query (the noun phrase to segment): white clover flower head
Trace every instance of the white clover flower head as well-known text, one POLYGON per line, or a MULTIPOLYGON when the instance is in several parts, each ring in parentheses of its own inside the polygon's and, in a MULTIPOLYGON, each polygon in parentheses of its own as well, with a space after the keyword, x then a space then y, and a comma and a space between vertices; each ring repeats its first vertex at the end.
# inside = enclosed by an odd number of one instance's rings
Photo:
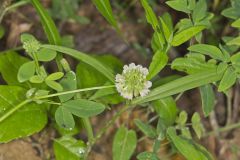
POLYGON ((115 83, 117 91, 125 98, 130 100, 134 98, 135 97, 142 96, 140 97, 146 96, 149 92, 150 90, 148 89, 152 86, 152 82, 147 80, 146 78, 148 74, 148 69, 143 67, 140 65, 136 65, 133 63, 129 64, 131 65, 124 65, 122 74, 117 74, 115 78, 115 83))
POLYGON ((39 42, 34 40, 35 41, 31 41, 25 42, 23 43, 23 47, 26 51, 27 53, 34 54, 40 49, 40 43, 39 42))
POLYGON ((21 42, 23 43, 23 47, 27 53, 31 54, 29 55, 34 54, 40 49, 41 45, 39 41, 33 36, 30 34, 25 33, 21 35, 21 42))

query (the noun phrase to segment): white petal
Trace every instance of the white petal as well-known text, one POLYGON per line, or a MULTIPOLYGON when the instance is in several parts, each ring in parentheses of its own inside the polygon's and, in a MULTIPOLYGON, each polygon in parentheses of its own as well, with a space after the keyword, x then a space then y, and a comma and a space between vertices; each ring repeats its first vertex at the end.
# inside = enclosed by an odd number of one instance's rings
POLYGON ((151 90, 145 89, 143 89, 140 93, 141 97, 142 97, 146 96, 149 92, 151 90))
POLYGON ((142 68, 141 71, 146 77, 148 74, 149 73, 147 68, 142 68))
POLYGON ((145 88, 147 89, 151 87, 152 86, 152 82, 151 81, 147 81, 146 83, 145 81, 145 88))
POLYGON ((133 94, 132 93, 124 92, 123 91, 122 95, 124 98, 132 100, 131 99, 133 98, 133 94))
POLYGON ((129 69, 128 65, 124 65, 123 69, 123 73, 126 73, 129 69))
POLYGON ((118 74, 117 74, 115 78, 115 81, 118 82, 124 82, 124 77, 122 75, 118 74))
POLYGON ((135 63, 131 63, 129 66, 129 68, 134 69, 135 69, 136 66, 135 63))

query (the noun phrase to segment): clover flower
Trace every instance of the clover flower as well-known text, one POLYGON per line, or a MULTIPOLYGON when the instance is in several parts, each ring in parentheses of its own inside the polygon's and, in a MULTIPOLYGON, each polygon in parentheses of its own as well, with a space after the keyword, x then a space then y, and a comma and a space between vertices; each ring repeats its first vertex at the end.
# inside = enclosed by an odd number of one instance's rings
POLYGON ((39 41, 33 36, 29 34, 24 34, 22 35, 21 36, 21 40, 23 44, 23 48, 24 48, 26 52, 30 54, 31 57, 33 53, 34 54, 39 50, 41 45, 39 41))
POLYGON ((135 97, 142 96, 140 97, 146 96, 149 92, 150 91, 149 89, 152 85, 151 81, 147 81, 146 77, 148 74, 148 69, 143 67, 140 65, 136 65, 133 63, 129 64, 131 65, 124 65, 122 74, 117 74, 115 78, 115 83, 117 91, 121 94, 121 96, 127 99, 133 99, 133 97, 135 97))

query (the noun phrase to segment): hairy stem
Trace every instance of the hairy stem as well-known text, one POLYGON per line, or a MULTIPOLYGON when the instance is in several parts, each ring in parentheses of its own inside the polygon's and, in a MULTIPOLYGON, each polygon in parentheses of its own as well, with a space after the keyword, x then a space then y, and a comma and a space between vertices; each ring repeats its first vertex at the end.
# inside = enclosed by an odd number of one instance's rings
POLYGON ((115 85, 110 85, 108 86, 103 86, 95 87, 80 89, 68 91, 58 93, 42 96, 35 97, 32 99, 37 100, 44 99, 58 96, 63 95, 74 93, 77 93, 85 91, 96 90, 102 89, 111 88, 115 87, 115 85))
POLYGON ((97 141, 99 139, 100 139, 110 126, 112 126, 117 119, 121 116, 121 114, 130 109, 136 107, 134 106, 126 106, 124 107, 113 116, 111 120, 107 122, 105 126, 102 128, 101 129, 98 133, 95 138, 93 138, 90 142, 89 140, 88 145, 85 152, 84 159, 85 160, 87 160, 88 155, 90 152, 92 148, 97 141))

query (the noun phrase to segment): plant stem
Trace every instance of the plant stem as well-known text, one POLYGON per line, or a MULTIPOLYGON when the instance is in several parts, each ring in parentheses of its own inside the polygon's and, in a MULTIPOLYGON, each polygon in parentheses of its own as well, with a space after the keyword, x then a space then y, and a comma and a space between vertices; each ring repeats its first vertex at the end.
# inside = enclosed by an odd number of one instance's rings
POLYGON ((110 126, 114 124, 114 122, 118 119, 121 114, 130 109, 136 107, 134 106, 125 106, 113 116, 111 120, 106 123, 106 125, 102 128, 101 129, 98 133, 95 138, 93 138, 90 142, 89 140, 88 145, 85 152, 84 159, 85 160, 87 160, 88 155, 90 152, 92 148, 98 139, 100 139, 102 136, 107 130, 110 126))
POLYGON ((230 123, 231 125, 232 117, 232 95, 233 97, 232 93, 232 89, 230 89, 227 95, 227 120, 226 125, 227 127, 230 123))
POLYGON ((38 62, 38 58, 36 54, 37 53, 34 53, 32 54, 36 68, 36 72, 39 76, 40 72, 40 67, 38 62))
POLYGON ((2 10, 4 11, 1 12, 0 19, 0 24, 5 14, 9 11, 16 8, 27 4, 28 3, 30 2, 28 1, 19 1, 21 2, 14 3, 14 4, 9 6, 2 10))
POLYGON ((82 92, 84 91, 97 90, 101 89, 112 88, 116 86, 114 85, 110 85, 108 86, 103 86, 95 87, 80 89, 68 91, 57 93, 43 96, 35 97, 32 99, 37 100, 44 99, 58 96, 63 95, 74 93, 82 92))
POLYGON ((240 122, 239 122, 237 123, 236 123, 229 125, 225 127, 220 128, 216 130, 206 133, 203 137, 205 137, 216 134, 221 132, 225 132, 236 128, 240 128, 240 122))
POLYGON ((10 116, 11 115, 17 110, 24 106, 26 104, 32 101, 28 99, 26 100, 25 100, 16 106, 12 108, 5 114, 1 117, 0 118, 0 123, 10 116))
POLYGON ((23 49, 23 47, 21 46, 18 47, 9 49, 2 51, 0 51, 0 54, 7 53, 5 52, 18 51, 23 49))
POLYGON ((80 119, 82 120, 85 130, 86 129, 88 137, 88 141, 92 141, 94 138, 94 136, 92 126, 90 122, 89 118, 84 118, 80 119))

